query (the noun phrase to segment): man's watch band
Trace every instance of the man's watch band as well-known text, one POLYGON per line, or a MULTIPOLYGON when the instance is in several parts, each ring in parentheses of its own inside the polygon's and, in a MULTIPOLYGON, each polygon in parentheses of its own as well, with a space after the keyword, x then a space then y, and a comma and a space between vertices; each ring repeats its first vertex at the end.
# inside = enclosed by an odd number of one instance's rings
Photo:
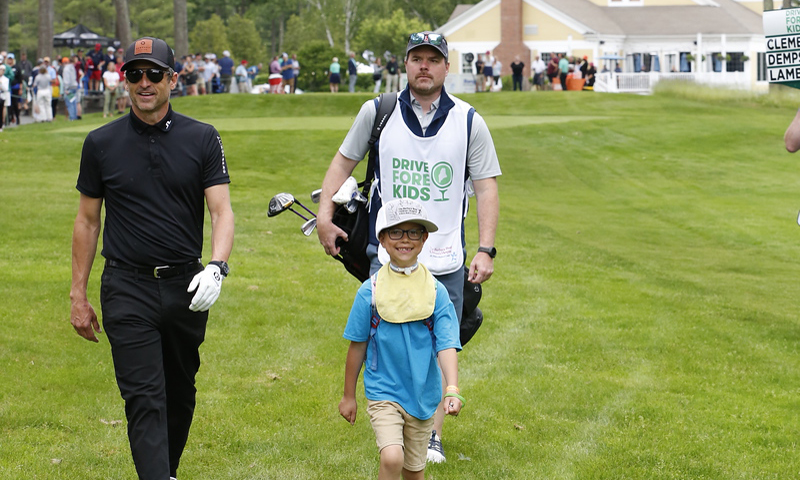
POLYGON ((485 253, 490 256, 490 258, 494 259, 496 257, 497 251, 495 247, 487 247, 479 246, 476 252, 480 252, 485 253))
POLYGON ((223 261, 211 261, 210 260, 209 265, 215 265, 220 268, 220 273, 221 273, 223 277, 227 277, 230 271, 230 269, 227 263, 223 261))

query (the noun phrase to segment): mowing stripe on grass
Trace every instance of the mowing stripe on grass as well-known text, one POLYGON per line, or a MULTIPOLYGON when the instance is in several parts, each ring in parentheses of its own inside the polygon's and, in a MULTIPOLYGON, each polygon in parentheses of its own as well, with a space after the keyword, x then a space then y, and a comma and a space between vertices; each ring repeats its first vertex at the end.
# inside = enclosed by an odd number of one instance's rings
MULTIPOLYGON (((349 130, 355 117, 343 116, 332 116, 330 117, 287 117, 265 118, 221 118, 199 119, 214 126, 220 131, 250 131, 273 130, 349 130)), ((547 124, 562 123, 574 121, 588 121, 601 120, 608 117, 591 116, 508 116, 489 115, 484 117, 490 129, 504 129, 536 124, 547 124)), ((87 133, 98 126, 88 123, 55 130, 54 133, 87 133)))

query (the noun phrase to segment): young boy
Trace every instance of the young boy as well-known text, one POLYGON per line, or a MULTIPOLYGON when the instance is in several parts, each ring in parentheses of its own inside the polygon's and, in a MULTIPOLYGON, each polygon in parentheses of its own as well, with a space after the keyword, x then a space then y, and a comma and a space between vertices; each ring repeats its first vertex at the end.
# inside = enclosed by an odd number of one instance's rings
POLYGON ((364 380, 365 392, 368 402, 367 409, 380 453, 379 480, 423 480, 427 449, 433 426, 433 416, 442 397, 441 373, 446 380, 445 413, 457 416, 465 402, 458 389, 457 351, 461 350, 456 312, 446 290, 417 259, 429 234, 439 229, 428 218, 425 208, 418 202, 407 199, 398 199, 387 203, 378 212, 376 226, 379 241, 391 260, 360 287, 351 310, 343 337, 351 341, 347 356, 343 397, 339 405, 340 414, 351 423, 355 424, 357 409, 355 391, 361 365, 365 363, 364 380))

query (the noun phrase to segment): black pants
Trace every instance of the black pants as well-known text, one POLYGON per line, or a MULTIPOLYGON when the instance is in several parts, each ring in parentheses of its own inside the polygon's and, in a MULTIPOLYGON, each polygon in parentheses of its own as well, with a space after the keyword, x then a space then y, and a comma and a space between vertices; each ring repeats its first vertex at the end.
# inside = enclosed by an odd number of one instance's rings
POLYGON ((204 339, 208 312, 193 312, 188 309, 193 293, 185 292, 194 274, 203 269, 199 262, 197 269, 166 279, 154 279, 152 271, 135 272, 106 266, 102 276, 101 297, 103 324, 110 342, 118 386, 125 405, 131 451, 138 475, 141 480, 166 480, 176 474, 181 455, 186 444, 195 406, 195 376, 200 366, 199 347, 204 339))
POLYGON ((512 75, 513 88, 513 92, 518 90, 522 91, 522 76, 521 74, 519 75, 512 75))
POLYGON ((13 94, 10 105, 7 110, 8 112, 6 120, 8 126, 14 123, 18 125, 20 124, 20 116, 19 99, 16 94, 13 94))

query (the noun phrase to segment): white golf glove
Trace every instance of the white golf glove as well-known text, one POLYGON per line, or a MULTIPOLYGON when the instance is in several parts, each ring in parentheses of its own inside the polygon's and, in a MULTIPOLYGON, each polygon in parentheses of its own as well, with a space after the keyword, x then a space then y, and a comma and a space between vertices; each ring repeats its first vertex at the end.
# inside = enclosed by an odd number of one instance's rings
POLYGON ((223 277, 220 269, 217 265, 209 264, 204 270, 195 275, 189 285, 187 292, 197 291, 196 292, 188 309, 196 312, 201 311, 207 311, 214 303, 218 298, 220 294, 223 277))

